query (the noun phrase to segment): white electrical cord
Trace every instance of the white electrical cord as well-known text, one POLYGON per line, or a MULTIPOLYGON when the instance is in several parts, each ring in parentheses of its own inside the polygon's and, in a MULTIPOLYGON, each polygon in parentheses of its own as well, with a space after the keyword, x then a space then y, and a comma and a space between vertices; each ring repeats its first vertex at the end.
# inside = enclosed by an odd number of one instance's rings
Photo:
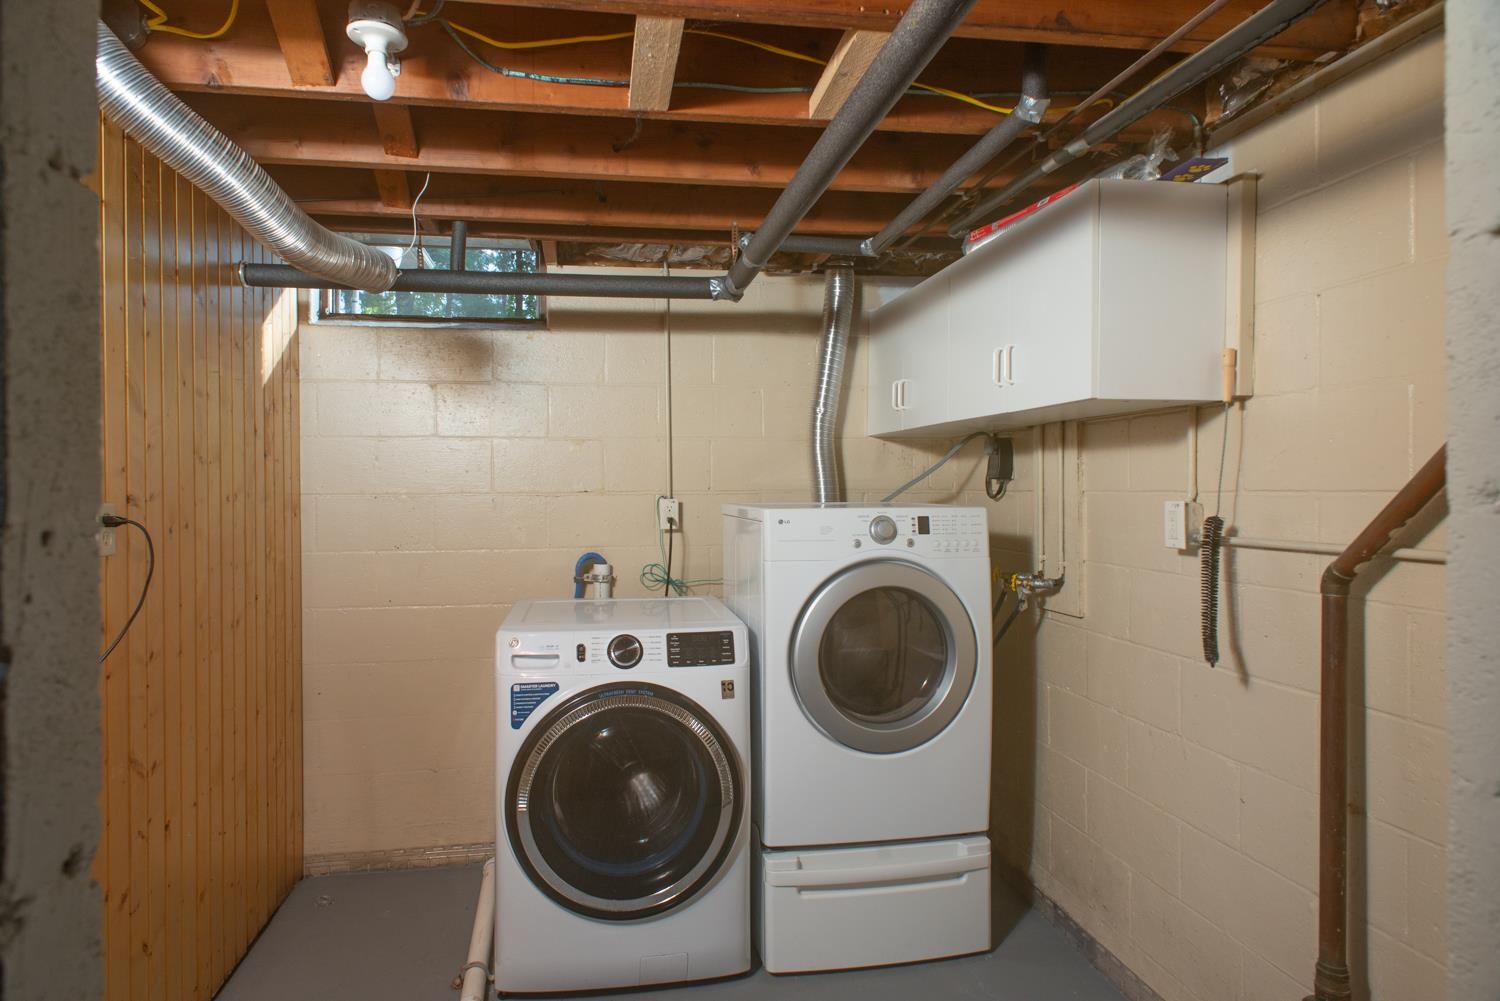
MULTIPOLYGON (((413 202, 411 210, 412 230, 412 239, 407 249, 409 255, 414 249, 418 249, 419 241, 419 232, 417 215, 418 207, 430 184, 431 172, 426 173, 423 185, 413 202)), ((420 253, 416 259, 418 267, 422 267, 420 253)))

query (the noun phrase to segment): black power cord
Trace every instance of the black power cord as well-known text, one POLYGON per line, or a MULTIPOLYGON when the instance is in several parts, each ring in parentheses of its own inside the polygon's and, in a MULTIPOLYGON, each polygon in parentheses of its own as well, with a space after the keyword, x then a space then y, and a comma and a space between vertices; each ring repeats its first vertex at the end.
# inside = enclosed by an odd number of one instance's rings
POLYGON ((115 528, 127 526, 133 526, 141 532, 146 542, 148 560, 146 577, 141 589, 140 595, 128 619, 118 634, 100 656, 99 663, 103 663, 122 641, 143 607, 154 572, 154 546, 149 531, 141 523, 130 518, 112 515, 102 515, 100 521, 105 528, 115 528))

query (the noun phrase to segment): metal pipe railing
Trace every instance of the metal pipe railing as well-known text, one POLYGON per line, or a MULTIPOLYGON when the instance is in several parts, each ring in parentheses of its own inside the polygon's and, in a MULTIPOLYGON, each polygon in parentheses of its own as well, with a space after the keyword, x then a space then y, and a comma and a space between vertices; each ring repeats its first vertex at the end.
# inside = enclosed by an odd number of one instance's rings
MULTIPOLYGON (((790 235, 781 245, 782 251, 854 257, 877 257, 905 232, 923 219, 962 184, 1007 148, 1027 126, 1041 122, 1050 103, 1045 76, 1046 46, 1032 44, 1025 47, 1021 94, 1012 112, 1008 114, 945 171, 943 175, 873 236, 866 238, 836 238, 790 235)), ((748 235, 742 239, 742 245, 750 239, 748 235)))
MULTIPOLYGON (((562 274, 465 271, 437 269, 400 269, 389 291, 517 295, 561 295, 591 297, 703 299, 717 298, 709 278, 619 275, 562 274)), ((239 268, 242 283, 249 287, 340 289, 350 287, 305 273, 286 265, 247 263, 239 268)))
POLYGON ((838 111, 723 279, 727 297, 738 299, 870 135, 961 22, 976 0, 914 0, 846 102, 838 111))
POLYGON ((1011 199, 1043 177, 1076 160, 1097 144, 1111 138, 1183 91, 1203 81, 1321 5, 1324 0, 1274 0, 1201 49, 1174 65, 1087 127, 1080 136, 1050 155, 1033 169, 978 204, 948 230, 950 237, 961 238, 978 223, 987 221, 1011 199))
POLYGON ((1306 1001, 1347 1001, 1351 996, 1347 951, 1348 933, 1348 824, 1349 806, 1348 605, 1352 582, 1359 567, 1376 555, 1392 536, 1445 488, 1446 444, 1431 457, 1381 511, 1323 572, 1320 591, 1322 604, 1320 717, 1319 940, 1313 995, 1306 1001))

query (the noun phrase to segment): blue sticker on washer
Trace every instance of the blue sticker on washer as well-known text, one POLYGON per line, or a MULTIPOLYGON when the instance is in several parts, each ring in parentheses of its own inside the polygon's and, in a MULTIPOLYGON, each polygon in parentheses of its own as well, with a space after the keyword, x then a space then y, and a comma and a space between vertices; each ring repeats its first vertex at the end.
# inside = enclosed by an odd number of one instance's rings
POLYGON ((550 682, 526 682, 511 685, 510 701, 511 711, 511 725, 513 729, 519 729, 539 705, 560 689, 558 683, 550 682))

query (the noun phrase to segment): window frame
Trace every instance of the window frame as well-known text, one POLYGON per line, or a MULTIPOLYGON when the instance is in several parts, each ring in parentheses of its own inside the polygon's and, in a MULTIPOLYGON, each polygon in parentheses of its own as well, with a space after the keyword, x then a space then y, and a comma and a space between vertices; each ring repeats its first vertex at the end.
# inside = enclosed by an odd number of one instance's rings
MULTIPOLYGON (((330 311, 330 306, 341 289, 314 289, 308 297, 308 317, 312 324, 399 327, 423 329, 505 329, 510 330, 547 329, 547 296, 537 294, 537 316, 518 318, 471 316, 427 317, 404 314, 361 314, 330 311)), ((536 274, 545 274, 545 261, 538 241, 487 237, 469 237, 466 250, 529 250, 536 255, 536 274)), ((395 234, 371 234, 345 233, 349 238, 383 250, 397 258, 411 246, 410 238, 395 234)), ((447 253, 451 246, 447 240, 424 235, 418 243, 425 250, 437 249, 447 253)), ((444 295, 467 295, 473 293, 436 293, 444 295)))

